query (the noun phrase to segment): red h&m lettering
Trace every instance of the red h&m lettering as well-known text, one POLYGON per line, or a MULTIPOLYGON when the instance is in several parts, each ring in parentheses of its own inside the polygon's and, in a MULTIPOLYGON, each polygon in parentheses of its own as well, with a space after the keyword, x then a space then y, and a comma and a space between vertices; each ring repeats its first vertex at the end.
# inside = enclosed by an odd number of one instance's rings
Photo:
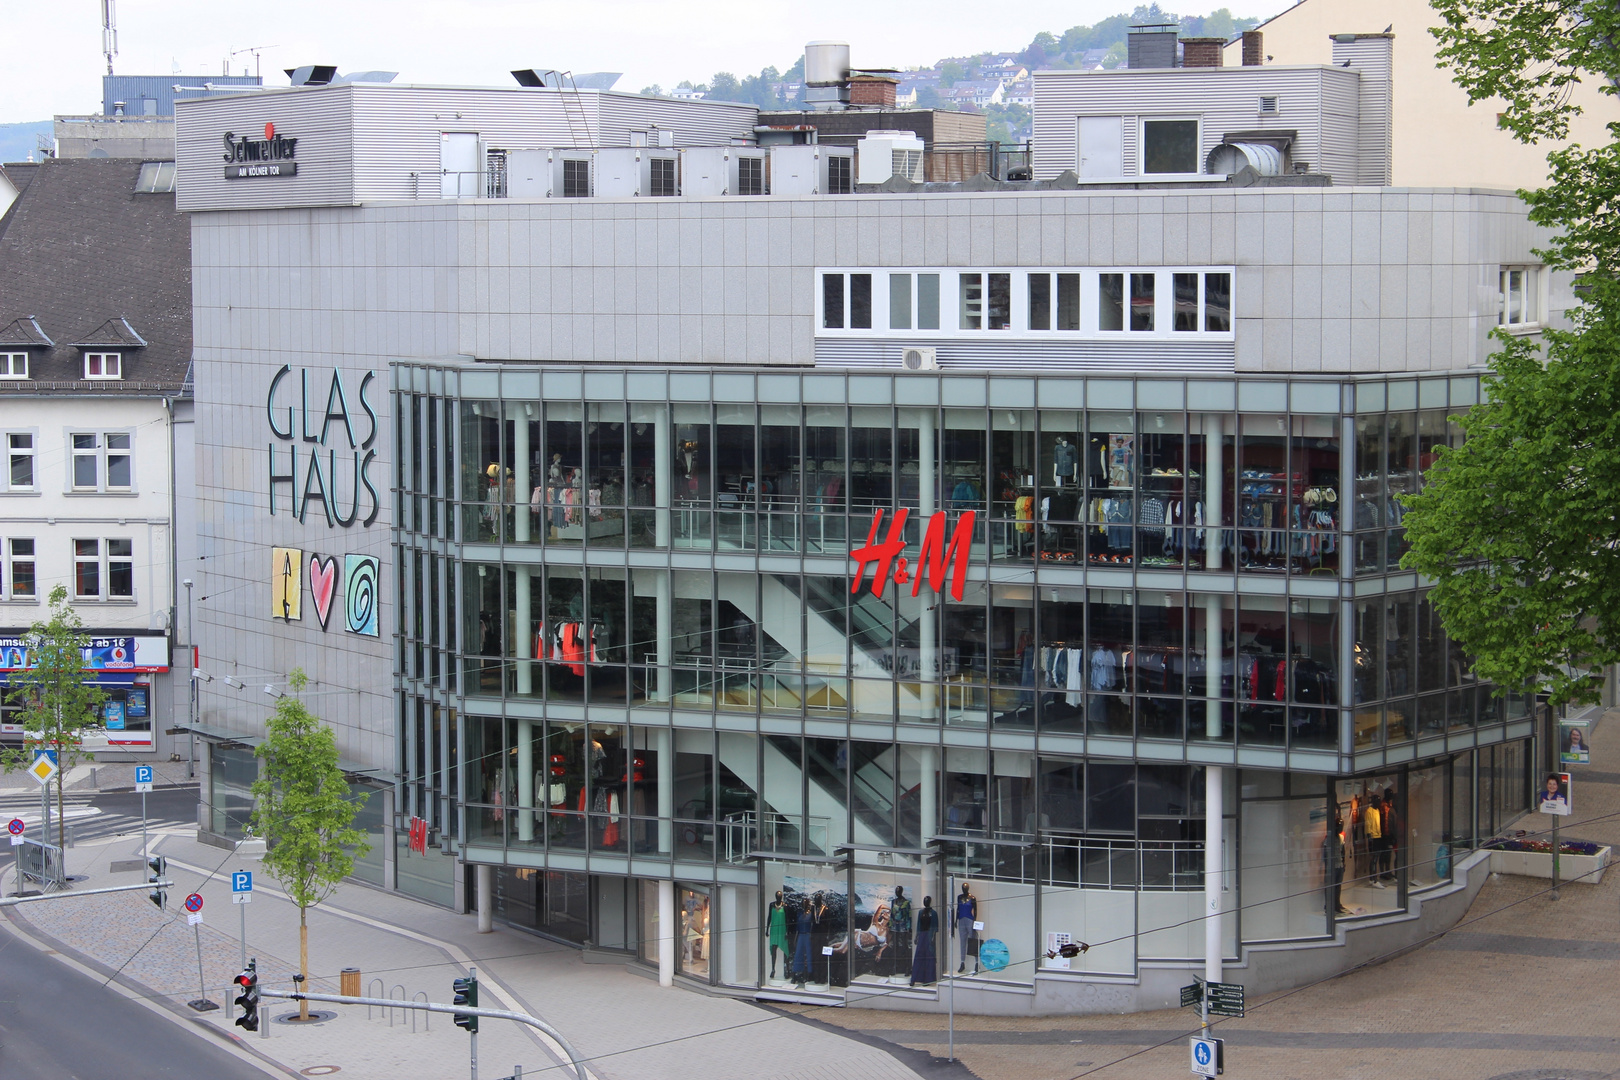
POLYGON ((885 541, 877 541, 885 511, 876 509, 866 545, 850 553, 857 566, 851 589, 851 594, 860 592, 869 564, 875 566, 871 593, 880 597, 891 579, 900 584, 911 584, 912 596, 917 596, 925 580, 938 593, 945 589, 947 565, 950 569, 950 595, 958 601, 962 599, 968 562, 970 558, 975 511, 961 513, 948 543, 945 538, 947 514, 937 511, 930 518, 924 537, 918 566, 912 571, 905 556, 904 528, 909 511, 903 508, 896 510, 885 541))
MULTIPOLYGON (((852 551, 851 558, 857 563, 857 570, 852 583, 851 594, 858 593, 864 580, 867 564, 876 564, 871 590, 873 596, 881 596, 889 581, 891 565, 905 548, 904 527, 909 511, 903 508, 896 511, 886 540, 880 544, 875 541, 884 516, 883 509, 876 509, 865 547, 852 551)), ((906 581, 905 559, 901 556, 898 581, 906 581)))
POLYGON ((947 545, 945 538, 946 513, 937 512, 931 516, 923 541, 911 593, 917 597, 925 578, 937 594, 945 588, 945 571, 948 563, 951 569, 949 588, 951 597, 958 601, 962 600, 971 547, 976 511, 969 510, 961 513, 947 545))

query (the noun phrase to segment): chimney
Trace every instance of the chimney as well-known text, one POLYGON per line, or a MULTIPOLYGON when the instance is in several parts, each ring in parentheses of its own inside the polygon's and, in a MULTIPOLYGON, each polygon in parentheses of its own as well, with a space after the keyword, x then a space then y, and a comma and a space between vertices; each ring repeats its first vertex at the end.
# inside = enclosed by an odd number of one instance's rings
POLYGON ((873 107, 893 110, 896 105, 898 79, 888 76, 863 74, 852 76, 849 85, 849 104, 853 107, 873 107))
POLYGON ((1176 64, 1177 25, 1173 24, 1148 26, 1132 26, 1127 34, 1127 67, 1132 70, 1174 68, 1176 64))
POLYGON ((1188 68, 1217 68, 1223 66, 1223 47, 1226 39, 1218 37, 1182 39, 1182 66, 1188 68))
POLYGON ((1263 42, 1263 35, 1261 31, 1255 30, 1243 31, 1242 38, 1242 66, 1262 66, 1264 61, 1263 42))

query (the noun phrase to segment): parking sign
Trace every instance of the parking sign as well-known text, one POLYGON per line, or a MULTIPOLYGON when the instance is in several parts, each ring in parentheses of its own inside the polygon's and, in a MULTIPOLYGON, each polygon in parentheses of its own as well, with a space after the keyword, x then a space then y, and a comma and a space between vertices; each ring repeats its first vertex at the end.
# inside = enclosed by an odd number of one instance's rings
POLYGON ((151 791, 153 787, 153 767, 148 765, 137 765, 135 769, 135 790, 142 793, 151 791))
POLYGON ((250 903, 252 898, 253 884, 251 871, 237 871, 232 873, 231 881, 233 903, 238 904, 250 903))

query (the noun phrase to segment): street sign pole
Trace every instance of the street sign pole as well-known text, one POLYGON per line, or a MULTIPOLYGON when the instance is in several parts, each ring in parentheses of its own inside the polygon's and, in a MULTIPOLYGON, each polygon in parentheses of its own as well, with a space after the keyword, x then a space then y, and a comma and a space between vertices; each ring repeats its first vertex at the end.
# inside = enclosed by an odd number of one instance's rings
POLYGON ((12 837, 11 842, 14 854, 14 894, 21 894, 20 861, 20 852, 23 845, 24 823, 21 818, 13 818, 8 825, 8 830, 12 837))
POLYGON ((148 834, 147 793, 151 790, 153 773, 152 766, 138 765, 135 769, 136 788, 141 793, 142 803, 143 859, 149 859, 148 834))
POLYGON ((188 914, 188 921, 193 925, 198 962, 200 998, 188 1004, 198 1012, 214 1011, 220 1007, 207 999, 200 942, 200 926, 203 921, 201 912, 204 905, 203 898, 199 893, 193 892, 184 900, 184 907, 188 914))
MULTIPOLYGON (((246 941, 245 918, 246 904, 251 901, 253 889, 252 871, 237 871, 232 873, 232 900, 240 909, 240 936, 242 955, 246 957, 246 941)), ((243 967, 247 966, 244 958, 243 967)))

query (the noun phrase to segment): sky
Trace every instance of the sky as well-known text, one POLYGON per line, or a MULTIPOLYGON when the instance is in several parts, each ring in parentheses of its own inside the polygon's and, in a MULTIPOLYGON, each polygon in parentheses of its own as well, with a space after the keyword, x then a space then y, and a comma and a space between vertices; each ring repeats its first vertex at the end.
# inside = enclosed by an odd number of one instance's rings
MULTIPOLYGON (((944 56, 1022 49, 1041 30, 1057 32, 1133 9, 1137 0, 1015 0, 1005 6, 980 0, 930 0, 926 5, 845 0, 443 0, 117 0, 118 45, 117 74, 219 74, 229 53, 261 45, 266 85, 286 85, 283 69, 309 63, 335 63, 340 71, 395 70, 401 82, 505 85, 513 68, 624 72, 615 89, 634 91, 655 83, 668 88, 682 80, 705 81, 718 70, 747 76, 771 64, 785 71, 811 39, 849 41, 854 66, 900 68, 930 64, 944 56)), ((55 115, 100 111, 100 77, 105 73, 99 4, 92 0, 7 5, 6 34, 13 45, 0 69, 0 123, 46 120, 55 115)), ((1223 5, 1241 16, 1268 17, 1291 5, 1289 0, 1187 5, 1161 0, 1161 7, 1186 15, 1204 15, 1223 5)), ((243 50, 230 60, 232 74, 253 73, 254 55, 243 50)))

